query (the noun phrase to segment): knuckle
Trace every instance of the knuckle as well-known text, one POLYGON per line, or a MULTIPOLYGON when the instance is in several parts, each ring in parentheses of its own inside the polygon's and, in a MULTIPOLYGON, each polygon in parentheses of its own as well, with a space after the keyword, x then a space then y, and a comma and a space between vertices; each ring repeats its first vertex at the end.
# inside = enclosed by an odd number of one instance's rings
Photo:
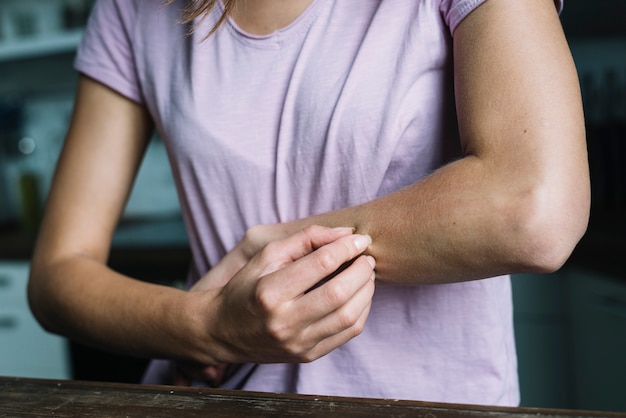
POLYGON ((287 344, 285 344, 284 348, 287 354, 291 357, 295 359, 299 362, 303 359, 304 356, 306 356, 306 351, 303 346, 299 343, 295 341, 291 341, 287 344))
POLYGON ((304 363, 310 363, 320 358, 320 355, 318 355, 311 351, 304 353, 300 356, 299 361, 299 362, 304 363))
POLYGON ((355 245, 354 240, 352 237, 346 237, 340 241, 342 243, 345 250, 346 254, 355 254, 357 253, 357 249, 355 245))
POLYGON ((340 309, 337 313, 337 321, 339 325, 342 329, 358 329, 358 323, 360 315, 353 310, 349 309, 340 309))
POLYGON ((315 355, 311 346, 308 344, 306 339, 299 333, 294 333, 290 328, 285 326, 276 325, 272 328, 271 335, 276 345, 290 361, 295 361, 301 363, 310 362, 319 358, 319 355, 315 355))
POLYGON ((252 242, 254 238, 255 234, 255 232, 253 231, 255 228, 255 226, 254 226, 247 229, 244 234, 243 240, 252 242))
POLYGON ((325 290, 325 295, 327 299, 330 303, 335 305, 342 304, 349 298, 349 292, 342 283, 338 280, 332 280, 328 282, 323 286, 325 290))
POLYGON ((355 338, 360 335, 363 331, 363 326, 355 326, 349 329, 348 340, 354 339, 355 338))
POLYGON ((352 338, 353 338, 361 334, 363 331, 365 327, 365 321, 364 319, 362 320, 357 320, 352 328, 353 333, 352 338))
POLYGON ((245 255, 250 258, 256 254, 263 246, 264 243, 263 238, 263 230, 264 226, 260 225, 256 225, 258 226, 253 226, 247 229, 242 240, 242 248, 245 255))
POLYGON ((353 338, 359 335, 364 331, 366 324, 367 319, 369 315, 371 305, 371 303, 359 317, 356 322, 354 326, 352 327, 353 335, 351 338, 353 338))
POLYGON ((264 246, 260 253, 260 256, 263 261, 267 261, 273 258, 275 258, 275 256, 279 251, 279 245, 280 245, 277 241, 273 241, 264 246))
POLYGON ((274 272, 282 268, 285 264, 285 260, 282 259, 280 255, 281 254, 281 250, 278 243, 273 242, 269 244, 261 250, 258 260, 259 264, 259 275, 264 276, 274 272))
POLYGON ((329 249, 325 248, 321 248, 316 251, 314 261, 315 259, 315 268, 320 272, 326 274, 330 273, 336 269, 337 265, 334 255, 329 249))
POLYGON ((278 290, 265 280, 260 280, 257 284, 254 290, 254 296, 256 304, 267 317, 273 317, 279 313, 282 301, 278 290))
POLYGON ((307 226, 302 230, 305 235, 308 236, 313 236, 319 233, 323 228, 321 226, 313 224, 314 225, 309 225, 307 226))
POLYGON ((276 308, 277 304, 276 298, 273 292, 264 286, 260 283, 255 290, 255 300, 257 304, 261 309, 264 313, 269 313, 273 312, 276 308))
POLYGON ((267 322, 266 329, 267 334, 274 342, 286 347, 290 337, 289 333, 289 329, 285 326, 284 322, 277 320, 271 320, 267 322))
POLYGON ((261 239, 264 227, 263 225, 256 225, 247 229, 244 235, 244 239, 252 243, 256 243, 261 241, 261 239))

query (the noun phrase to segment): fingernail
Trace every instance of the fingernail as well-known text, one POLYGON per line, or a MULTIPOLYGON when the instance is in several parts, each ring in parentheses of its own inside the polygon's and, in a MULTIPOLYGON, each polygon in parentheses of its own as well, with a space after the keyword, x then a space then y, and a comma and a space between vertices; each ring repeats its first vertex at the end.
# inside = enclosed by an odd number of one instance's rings
POLYGON ((370 256, 365 257, 372 268, 373 269, 374 269, 376 265, 376 261, 375 261, 374 257, 370 256))
POLYGON ((372 240, 370 236, 368 235, 359 235, 355 237, 354 242, 355 245, 358 250, 363 250, 369 246, 371 244, 372 240))

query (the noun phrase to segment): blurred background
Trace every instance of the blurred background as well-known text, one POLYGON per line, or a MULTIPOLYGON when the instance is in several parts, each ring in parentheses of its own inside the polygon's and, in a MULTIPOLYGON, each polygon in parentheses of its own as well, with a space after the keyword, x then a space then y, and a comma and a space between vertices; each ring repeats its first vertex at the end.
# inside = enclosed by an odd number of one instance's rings
MULTIPOLYGON (((513 277, 516 327, 523 406, 626 411, 626 271, 621 262, 626 231, 626 0, 567 0, 561 18, 579 71, 587 121, 588 143, 593 190, 590 228, 564 268, 551 275, 522 275, 513 277)), ((70 119, 77 77, 72 64, 93 0, 0 0, 0 375, 126 382, 138 382, 146 360, 114 355, 82 346, 44 332, 32 318, 26 301, 25 290, 34 239, 58 154, 70 119)), ((173 182, 163 144, 157 136, 152 141, 122 221, 115 236, 110 262, 113 268, 138 278, 181 287, 190 257, 173 182)))

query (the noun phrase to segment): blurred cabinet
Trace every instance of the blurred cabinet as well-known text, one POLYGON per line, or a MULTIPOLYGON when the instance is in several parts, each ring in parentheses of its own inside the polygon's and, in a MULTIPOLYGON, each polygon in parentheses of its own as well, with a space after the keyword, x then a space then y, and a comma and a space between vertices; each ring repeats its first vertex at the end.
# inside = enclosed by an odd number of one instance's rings
POLYGON ((567 311, 564 287, 568 285, 562 276, 562 271, 553 274, 543 275, 520 274, 512 277, 513 296, 515 313, 514 318, 518 360, 518 369, 522 406, 556 408, 569 408, 571 404, 568 386, 569 376, 569 352, 567 348, 567 311))
POLYGON ((0 0, 0 227, 12 226, 30 217, 36 221, 26 223, 35 224, 45 197, 45 190, 48 186, 70 115, 75 88, 78 77, 73 68, 73 61, 76 49, 81 39, 91 0, 0 0), (23 187, 30 178, 31 187, 23 187))
POLYGON ((52 89, 67 88, 75 79, 72 69, 73 54, 81 38, 88 14, 93 4, 93 0, 1 0, 0 5, 0 95, 26 95, 52 89))
MULTIPOLYGON (((33 230, 42 211, 71 116, 78 75, 73 66, 77 48, 83 35, 86 22, 94 0, 0 0, 0 227, 7 225, 33 230)), ((164 144, 156 137, 148 149, 124 214, 124 218, 180 218, 180 208, 164 144)))
POLYGON ((42 329, 33 316, 28 305, 26 291, 28 278, 29 266, 27 262, 0 262, 0 375, 27 377, 68 379, 70 375, 70 368, 68 344, 65 339, 49 333, 42 329))
POLYGON ((83 29, 73 29, 56 33, 48 37, 27 38, 0 42, 0 62, 4 63, 21 59, 27 59, 69 52, 73 52, 79 43, 83 33, 83 29))
POLYGON ((573 357, 573 370, 574 406, 580 409, 588 409, 626 411, 626 280, 582 271, 572 271, 569 275, 569 307, 571 318, 571 353, 573 357))
POLYGON ((0 41, 0 96, 4 99, 19 100, 62 92, 73 91, 78 77, 72 67, 76 49, 84 32, 78 28, 71 31, 57 33, 45 38, 36 38, 5 41, 0 41))
POLYGON ((512 278, 515 313, 515 327, 518 356, 518 364, 522 406, 626 412, 626 281, 623 277, 606 275, 572 266, 567 266, 558 272, 544 275, 517 275, 512 278))
POLYGON ((607 258, 607 254, 619 253, 619 245, 626 232, 626 140, 626 26, 623 21, 626 11, 626 0, 564 0, 564 8, 561 19, 571 49, 580 79, 585 115, 592 190, 592 209, 589 232, 583 241, 587 250, 598 253, 594 264, 602 268, 611 262, 607 258))
POLYGON ((580 77, 585 112, 592 191, 592 208, 589 229, 575 251, 565 277, 567 282, 568 348, 569 392, 572 408, 626 411, 626 276, 622 262, 623 240, 626 235, 626 29, 624 23, 626 1, 604 0, 591 1, 581 0, 566 0, 562 20, 580 77))

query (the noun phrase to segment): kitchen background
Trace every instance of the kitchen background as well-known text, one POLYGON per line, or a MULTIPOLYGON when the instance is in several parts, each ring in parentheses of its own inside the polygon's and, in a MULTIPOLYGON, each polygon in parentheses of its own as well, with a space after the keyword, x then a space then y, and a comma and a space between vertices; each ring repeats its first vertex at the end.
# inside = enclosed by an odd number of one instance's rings
MULTIPOLYGON (((593 186, 591 227, 564 268, 550 275, 520 275, 513 278, 522 402, 525 406, 626 411, 626 271, 622 265, 622 240, 626 238, 626 67, 626 0, 567 0, 562 19, 579 71, 587 115, 589 154, 593 186)), ((33 241, 56 161, 70 119, 77 76, 71 63, 93 0, 0 0, 0 375, 129 382, 138 381, 146 361, 101 352, 44 332, 33 319, 26 302, 25 289, 33 241)), ((121 224, 115 236, 110 263, 114 268, 142 279, 180 286, 185 276, 189 255, 172 178, 162 142, 156 136, 152 141, 121 224)))

